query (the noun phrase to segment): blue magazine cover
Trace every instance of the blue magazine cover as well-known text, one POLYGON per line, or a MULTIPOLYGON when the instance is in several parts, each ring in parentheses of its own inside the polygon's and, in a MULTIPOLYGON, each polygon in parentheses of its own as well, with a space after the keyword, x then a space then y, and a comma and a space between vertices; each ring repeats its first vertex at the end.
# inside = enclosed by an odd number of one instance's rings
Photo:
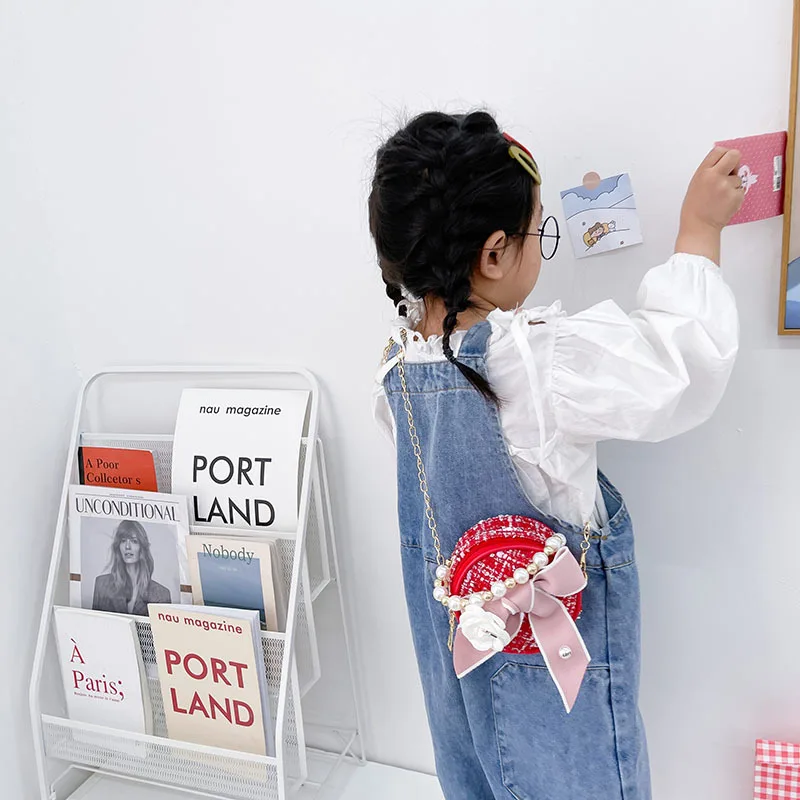
POLYGON ((202 552, 197 554, 199 571, 204 604, 208 606, 247 609, 259 611, 261 626, 267 626, 266 613, 262 584, 260 559, 253 557, 248 562, 221 558, 202 552))
POLYGON ((187 546, 193 599, 196 604, 220 608, 258 610, 262 627, 271 632, 280 632, 285 624, 285 608, 282 590, 280 564, 275 542, 214 537, 193 534, 187 537, 187 546))

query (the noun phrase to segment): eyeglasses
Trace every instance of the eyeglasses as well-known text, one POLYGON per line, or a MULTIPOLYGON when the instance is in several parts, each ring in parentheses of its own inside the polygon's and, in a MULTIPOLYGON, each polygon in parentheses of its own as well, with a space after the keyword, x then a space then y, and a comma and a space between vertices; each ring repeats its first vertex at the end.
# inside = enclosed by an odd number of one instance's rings
POLYGON ((545 260, 551 260, 557 252, 561 236, 558 221, 554 216, 550 216, 543 221, 542 225, 537 232, 531 232, 520 234, 522 236, 538 236, 540 241, 541 256, 545 260))

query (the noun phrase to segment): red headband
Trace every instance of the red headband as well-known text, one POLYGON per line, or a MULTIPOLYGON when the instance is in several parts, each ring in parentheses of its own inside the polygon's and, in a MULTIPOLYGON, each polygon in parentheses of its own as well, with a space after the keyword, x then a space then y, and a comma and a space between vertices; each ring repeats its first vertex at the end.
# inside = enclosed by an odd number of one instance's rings
POLYGON ((518 147, 522 150, 532 159, 533 159, 532 153, 523 145, 517 140, 509 134, 503 131, 503 136, 510 144, 518 147))

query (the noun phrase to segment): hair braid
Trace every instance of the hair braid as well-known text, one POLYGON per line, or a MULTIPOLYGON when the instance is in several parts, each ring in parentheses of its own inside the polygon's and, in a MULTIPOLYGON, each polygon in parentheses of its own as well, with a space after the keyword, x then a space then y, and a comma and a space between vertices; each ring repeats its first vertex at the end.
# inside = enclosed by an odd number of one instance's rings
POLYGON ((399 316, 404 317, 407 315, 407 307, 405 298, 400 287, 395 284, 391 283, 384 278, 385 288, 387 296, 391 299, 397 309, 399 316))
POLYGON ((470 294, 470 283, 468 278, 452 288, 451 293, 444 300, 447 313, 443 322, 443 352, 448 361, 457 367, 463 376, 486 398, 494 402, 498 402, 498 397, 486 379, 478 372, 457 359, 453 352, 450 342, 451 336, 456 327, 458 314, 466 310, 472 305, 469 298, 470 294))

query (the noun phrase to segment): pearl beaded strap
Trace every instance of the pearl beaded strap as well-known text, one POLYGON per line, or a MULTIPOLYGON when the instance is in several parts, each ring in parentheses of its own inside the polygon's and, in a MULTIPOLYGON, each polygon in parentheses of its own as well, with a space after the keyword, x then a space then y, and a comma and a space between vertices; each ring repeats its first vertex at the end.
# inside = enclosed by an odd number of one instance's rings
POLYGON ((450 566, 448 562, 437 567, 433 593, 433 597, 453 612, 459 612, 471 605, 483 606, 485 602, 501 598, 511 589, 526 583, 542 569, 549 565, 553 556, 566 544, 566 538, 561 534, 555 534, 546 541, 543 551, 535 553, 531 562, 525 567, 520 567, 515 570, 512 576, 493 582, 489 590, 462 596, 449 594, 450 582, 450 566))

